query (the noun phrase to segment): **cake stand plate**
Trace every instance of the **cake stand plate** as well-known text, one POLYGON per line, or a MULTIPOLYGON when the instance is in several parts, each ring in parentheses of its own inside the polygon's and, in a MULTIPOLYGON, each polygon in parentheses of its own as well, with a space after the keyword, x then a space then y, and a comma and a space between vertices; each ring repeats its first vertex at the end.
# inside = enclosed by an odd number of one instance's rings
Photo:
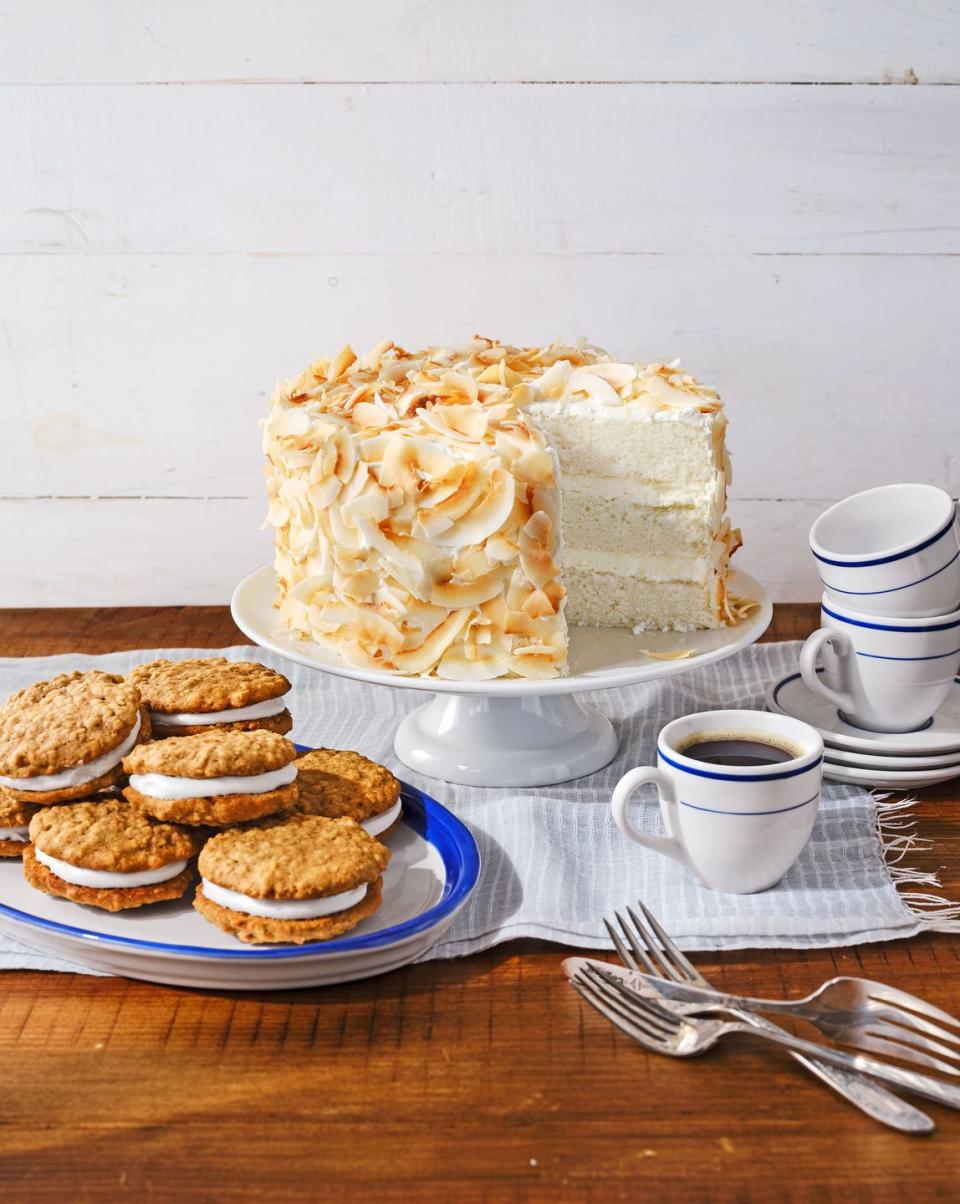
POLYGON ((617 736, 609 719, 577 697, 585 692, 638 684, 680 674, 730 656, 756 641, 769 625, 773 608, 763 587, 743 571, 732 572, 728 584, 732 595, 757 601, 759 608, 734 627, 689 633, 651 632, 635 635, 628 629, 570 627, 569 676, 537 681, 515 678, 468 682, 404 676, 348 666, 337 655, 280 628, 274 604, 275 576, 269 564, 247 577, 234 591, 230 609, 237 625, 253 642, 290 660, 317 670, 363 682, 429 693, 433 698, 410 713, 400 724, 395 739, 395 753, 404 764, 417 772, 453 783, 493 787, 549 785, 592 773, 609 763, 617 752, 617 736), (684 659, 660 660, 648 654, 690 652, 684 659))

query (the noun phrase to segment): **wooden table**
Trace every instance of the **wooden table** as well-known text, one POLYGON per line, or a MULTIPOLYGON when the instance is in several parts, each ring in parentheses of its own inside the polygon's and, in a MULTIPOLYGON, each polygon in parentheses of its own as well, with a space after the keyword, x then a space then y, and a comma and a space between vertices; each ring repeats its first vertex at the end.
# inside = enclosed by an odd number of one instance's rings
MULTIPOLYGON (((85 976, 16 972, 0 975, 0 1036, 4 1084, 0 1097, 0 1194, 11 1200, 420 1200, 490 1201, 561 1200, 956 1200, 960 1191, 960 1117, 932 1106, 939 1128, 933 1137, 913 1140, 877 1126, 767 1047, 743 1041, 688 1063, 647 1056, 578 1001, 559 972, 564 950, 522 941, 462 960, 426 963, 353 985, 297 992, 227 995, 85 976)), ((914 940, 831 951, 735 952, 695 959, 716 984, 757 994, 804 993, 837 972, 887 979, 953 1011, 960 1010, 960 964, 955 937, 931 934, 914 940)), ((144 646, 218 646, 245 642, 224 608, 0 611, 0 654, 25 656, 67 651, 99 652, 144 646)), ((916 861, 941 873, 946 894, 960 898, 960 838, 952 807, 956 786, 925 791, 916 811, 933 847, 916 861)), ((770 638, 798 638, 816 624, 816 606, 778 607, 770 638)))

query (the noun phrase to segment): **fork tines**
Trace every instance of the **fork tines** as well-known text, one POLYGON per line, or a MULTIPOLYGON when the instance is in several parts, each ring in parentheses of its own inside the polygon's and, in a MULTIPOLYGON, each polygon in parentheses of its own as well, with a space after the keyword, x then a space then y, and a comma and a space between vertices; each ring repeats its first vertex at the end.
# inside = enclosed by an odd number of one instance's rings
POLYGON ((619 911, 614 913, 620 928, 620 934, 605 916, 603 922, 623 963, 633 969, 680 982, 695 982, 705 986, 706 982, 641 900, 637 905, 643 913, 646 924, 629 905, 626 909, 629 923, 619 911))
POLYGON ((623 1018, 631 1021, 643 1030, 649 1037, 659 1040, 675 1035, 682 1025, 682 1021, 676 1013, 654 1001, 643 997, 624 984, 615 976, 597 966, 588 964, 574 976, 573 983, 599 993, 623 1018))

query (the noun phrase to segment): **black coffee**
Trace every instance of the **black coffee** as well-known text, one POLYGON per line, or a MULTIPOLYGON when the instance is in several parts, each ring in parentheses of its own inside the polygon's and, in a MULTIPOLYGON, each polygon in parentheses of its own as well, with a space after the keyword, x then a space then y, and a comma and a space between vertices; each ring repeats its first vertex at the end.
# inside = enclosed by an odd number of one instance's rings
POLYGON ((791 760, 800 755, 800 750, 792 749, 782 745, 769 743, 759 736, 740 736, 728 738, 717 738, 696 736, 680 750, 686 757, 711 764, 724 766, 747 767, 771 765, 791 760))

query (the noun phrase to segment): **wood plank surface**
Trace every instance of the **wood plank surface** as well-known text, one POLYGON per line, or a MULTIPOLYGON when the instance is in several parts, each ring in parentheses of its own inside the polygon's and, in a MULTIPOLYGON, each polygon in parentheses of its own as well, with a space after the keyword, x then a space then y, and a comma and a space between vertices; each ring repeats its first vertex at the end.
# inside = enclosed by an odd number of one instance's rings
POLYGON ((0 252, 290 253, 552 253, 957 253, 960 243, 955 199, 960 168, 960 92, 955 88, 876 88, 868 86, 606 85, 408 84, 399 87, 373 84, 294 88, 270 84, 240 88, 111 86, 98 88, 29 86, 0 88, 0 252))
POLYGON ((0 82, 74 83, 207 81, 220 83, 436 80, 637 81, 946 83, 959 81, 960 13, 955 1, 871 4, 868 19, 856 3, 811 3, 788 8, 758 0, 647 0, 642 4, 593 0, 587 11, 580 0, 487 0, 479 5, 467 0, 427 3, 422 0, 351 0, 349 7, 331 0, 277 0, 266 6, 258 0, 129 0, 116 7, 105 29, 103 5, 96 0, 33 0, 9 8, 0 45, 0 82))
MULTIPOLYGON (((457 345, 478 331, 518 343, 587 336, 620 358, 679 359, 692 373, 720 390, 728 409, 734 499, 821 501, 894 479, 932 481, 960 493, 953 335, 960 326, 960 256, 539 255, 397 255, 254 256, 10 256, 1 259, 4 287, 20 301, 0 329, 0 446, 4 451, 1 497, 263 498, 259 428, 274 382, 350 342, 360 353, 387 336, 411 347, 431 338, 457 345), (895 467, 889 460, 890 440, 897 442, 895 467)), ((156 601, 142 594, 115 598, 115 604, 156 601)), ((69 537, 58 540, 58 553, 70 556, 69 537)), ((781 600, 812 596, 799 589, 781 600)))
MULTIPOLYGON (((410 967, 370 981, 320 990, 232 995, 160 987, 123 980, 22 972, 0 974, 0 1035, 5 1081, 0 1098, 0 1197, 14 1201, 198 1200, 557 1201, 916 1201, 954 1200, 960 1167, 960 1119, 932 1106, 940 1129, 931 1138, 913 1139, 882 1130, 763 1045, 729 1044, 694 1062, 676 1062, 648 1055, 606 1025, 569 990, 560 971, 562 950, 525 941, 469 958, 410 967)), ((838 972, 889 980, 954 1012, 960 1007, 960 960, 955 937, 930 935, 908 941, 834 950, 738 952, 694 957, 716 984, 757 994, 803 993, 838 972)), ((244 642, 223 607, 0 611, 0 654, 23 656, 190 643, 214 647, 244 642)), ((923 792, 917 815, 933 846, 916 860, 941 873, 946 894, 960 895, 960 845, 956 785, 923 792)), ((768 638, 801 638, 816 624, 816 605, 778 607, 768 638)))
POLYGON ((811 519, 839 496, 890 480, 889 440, 896 438, 896 478, 930 481, 960 493, 953 358, 960 313, 960 257, 890 256, 411 256, 14 256, 3 258, 4 284, 21 301, 0 332, 0 444, 5 450, 0 496, 0 542, 7 567, 0 599, 4 605, 225 603, 238 579, 270 556, 267 537, 258 530, 264 514, 258 427, 273 380, 348 340, 361 350, 387 333, 406 342, 442 331, 454 342, 481 329, 532 341, 585 332, 625 357, 678 356, 704 379, 719 386, 728 404, 734 476, 731 512, 747 543, 738 559, 781 600, 815 596, 817 576, 804 546, 811 519), (419 281, 416 312, 406 308, 411 281, 419 281), (469 279, 470 305, 458 304, 460 281, 469 279))
POLYGON ((815 507, 888 478, 890 438, 896 440, 898 479, 930 480, 960 493, 954 396, 960 230, 957 220, 960 0, 777 5, 758 0, 594 0, 442 0, 126 0, 34 0, 0 5, 0 448, 0 546, 14 569, 0 604, 27 605, 221 602, 255 557, 260 492, 256 426, 273 380, 346 341, 457 342, 479 330, 521 342, 587 335, 624 357, 681 358, 729 400, 737 498, 765 519, 743 558, 782 600, 813 595, 811 564, 796 552, 815 507), (90 541, 110 547, 109 561, 90 572, 90 541))

